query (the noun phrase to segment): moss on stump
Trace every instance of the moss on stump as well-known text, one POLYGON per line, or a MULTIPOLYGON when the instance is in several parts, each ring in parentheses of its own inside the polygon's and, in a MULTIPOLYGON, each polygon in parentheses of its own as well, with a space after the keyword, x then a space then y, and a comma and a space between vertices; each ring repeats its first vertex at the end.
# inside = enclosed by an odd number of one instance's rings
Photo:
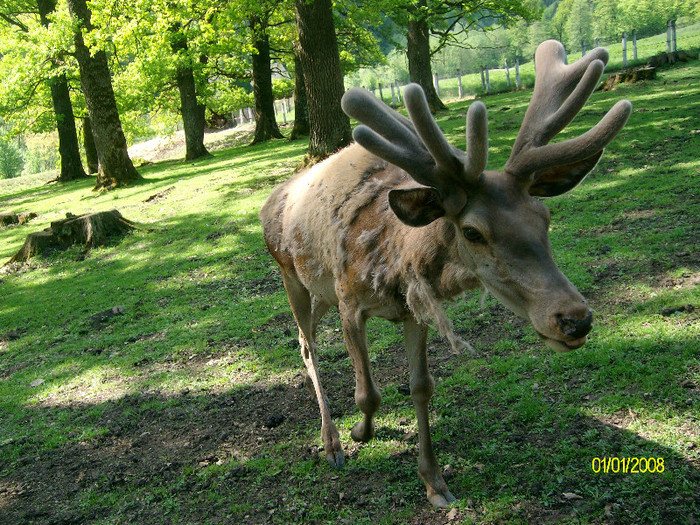
POLYGON ((133 224, 122 216, 119 211, 113 210, 76 216, 67 212, 66 219, 52 222, 49 228, 42 231, 29 234, 23 246, 12 258, 8 263, 25 262, 35 255, 51 249, 65 249, 74 244, 82 244, 87 249, 104 244, 109 237, 124 235, 135 228, 133 224))

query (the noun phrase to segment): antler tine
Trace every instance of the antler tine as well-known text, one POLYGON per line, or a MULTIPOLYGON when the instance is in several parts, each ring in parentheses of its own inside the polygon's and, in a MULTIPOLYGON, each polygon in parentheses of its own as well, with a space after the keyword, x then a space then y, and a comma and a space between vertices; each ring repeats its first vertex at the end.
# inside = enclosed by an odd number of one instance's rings
POLYGON ((623 127, 632 110, 629 102, 618 103, 594 128, 580 137, 555 144, 547 145, 550 140, 569 124, 587 101, 601 77, 608 58, 608 52, 602 48, 595 49, 570 66, 565 65, 565 51, 561 43, 553 40, 541 43, 535 55, 536 71, 535 89, 510 157, 505 167, 505 171, 525 180, 531 180, 536 171, 593 157, 601 151, 623 127))
POLYGON ((487 112, 486 107, 481 101, 477 101, 470 105, 467 113, 466 134, 467 153, 468 159, 465 165, 465 175, 472 180, 479 176, 486 168, 488 157, 488 133, 487 112))
POLYGON ((438 169, 447 172, 458 172, 463 160, 463 154, 459 155, 459 152, 448 143, 442 131, 437 124, 433 117, 423 90, 418 84, 408 84, 404 90, 404 103, 419 136, 435 161, 438 169))
POLYGON ((366 124, 357 126, 353 133, 355 140, 371 152, 405 170, 417 182, 437 189, 447 214, 456 215, 466 204, 465 182, 474 179, 485 169, 488 149, 486 107, 480 102, 474 103, 469 109, 467 117, 467 139, 469 155, 450 145, 430 113, 422 88, 415 83, 405 87, 404 98, 411 121, 392 110, 365 90, 357 88, 350 89, 343 97, 342 106, 347 114, 366 124))
MULTIPOLYGON (((354 139, 369 151, 411 173, 418 168, 420 171, 429 170, 432 165, 432 160, 429 155, 409 120, 390 108, 380 101, 366 90, 359 88, 352 88, 343 95, 341 105, 345 113, 365 124, 357 126, 353 132, 354 139)), ((422 183, 429 183, 416 179, 422 183)))

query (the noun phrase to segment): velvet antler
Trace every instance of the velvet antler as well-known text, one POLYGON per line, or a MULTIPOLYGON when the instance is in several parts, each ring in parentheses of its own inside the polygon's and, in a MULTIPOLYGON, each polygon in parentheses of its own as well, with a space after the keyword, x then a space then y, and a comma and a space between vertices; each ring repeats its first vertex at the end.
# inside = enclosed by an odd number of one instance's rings
MULTIPOLYGON (((557 166, 566 166, 582 175, 570 184, 572 188, 597 163, 605 147, 624 126, 631 113, 632 106, 628 100, 621 100, 591 129, 578 137, 555 144, 548 144, 576 115, 584 105, 600 79, 608 59, 608 52, 603 48, 596 48, 572 65, 565 65, 565 50, 560 42, 549 40, 539 45, 535 58, 536 74, 535 89, 510 157, 505 166, 506 172, 530 182, 546 175, 548 169, 557 166)), ((562 186, 562 192, 570 188, 562 186)), ((539 194, 536 190, 531 194, 539 194)))
POLYGON ((346 92, 342 100, 343 111, 364 124, 356 127, 353 133, 355 140, 372 153, 405 170, 417 182, 435 188, 438 192, 446 213, 456 216, 466 203, 465 185, 474 180, 484 171, 487 162, 488 148, 486 109, 482 102, 476 102, 469 108, 467 116, 467 153, 450 145, 432 116, 422 88, 416 84, 409 84, 404 91, 404 100, 411 119, 407 119, 386 105, 364 89, 354 88, 346 92))

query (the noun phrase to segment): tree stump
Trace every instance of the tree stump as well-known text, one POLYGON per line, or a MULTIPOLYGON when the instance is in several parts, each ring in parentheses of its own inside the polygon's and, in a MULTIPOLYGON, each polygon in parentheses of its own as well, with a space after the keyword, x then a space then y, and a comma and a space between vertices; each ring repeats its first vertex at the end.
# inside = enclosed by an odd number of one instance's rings
POLYGON ((679 50, 671 53, 664 52, 650 57, 647 64, 648 67, 658 67, 674 65, 677 61, 686 62, 692 59, 697 59, 697 56, 682 50, 679 50))
POLYGON ((644 66, 643 67, 631 68, 609 76, 600 86, 599 90, 604 91, 609 91, 614 89, 619 83, 632 83, 644 80, 651 80, 656 78, 656 70, 654 67, 644 66))
POLYGON ((10 225, 17 224, 24 224, 33 218, 37 217, 37 214, 32 212, 15 213, 11 212, 0 212, 0 228, 10 225))
POLYGON ((38 254, 51 249, 65 249, 74 244, 82 244, 87 249, 104 244, 109 237, 124 235, 136 227, 122 216, 118 210, 114 210, 77 216, 69 213, 66 214, 66 219, 59 220, 51 223, 50 227, 42 231, 29 234, 23 246, 12 258, 8 263, 23 262, 38 254))

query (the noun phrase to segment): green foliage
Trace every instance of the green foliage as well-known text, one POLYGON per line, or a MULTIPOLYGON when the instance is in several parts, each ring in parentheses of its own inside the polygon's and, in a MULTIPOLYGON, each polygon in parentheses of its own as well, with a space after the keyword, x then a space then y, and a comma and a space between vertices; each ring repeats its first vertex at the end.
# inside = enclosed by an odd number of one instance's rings
POLYGON ((56 132, 31 135, 26 135, 23 140, 25 147, 24 153, 25 161, 25 171, 27 174, 40 173, 56 169, 59 164, 58 151, 58 136, 56 132))
POLYGON ((581 49, 582 42, 591 42, 593 37, 593 17, 592 6, 588 0, 572 0, 568 18, 565 24, 565 31, 567 39, 568 48, 572 50, 575 49, 581 49))
POLYGON ((10 138, 4 135, 0 135, 0 178, 10 178, 17 177, 21 174, 24 167, 24 158, 21 150, 17 143, 17 139, 10 138))

